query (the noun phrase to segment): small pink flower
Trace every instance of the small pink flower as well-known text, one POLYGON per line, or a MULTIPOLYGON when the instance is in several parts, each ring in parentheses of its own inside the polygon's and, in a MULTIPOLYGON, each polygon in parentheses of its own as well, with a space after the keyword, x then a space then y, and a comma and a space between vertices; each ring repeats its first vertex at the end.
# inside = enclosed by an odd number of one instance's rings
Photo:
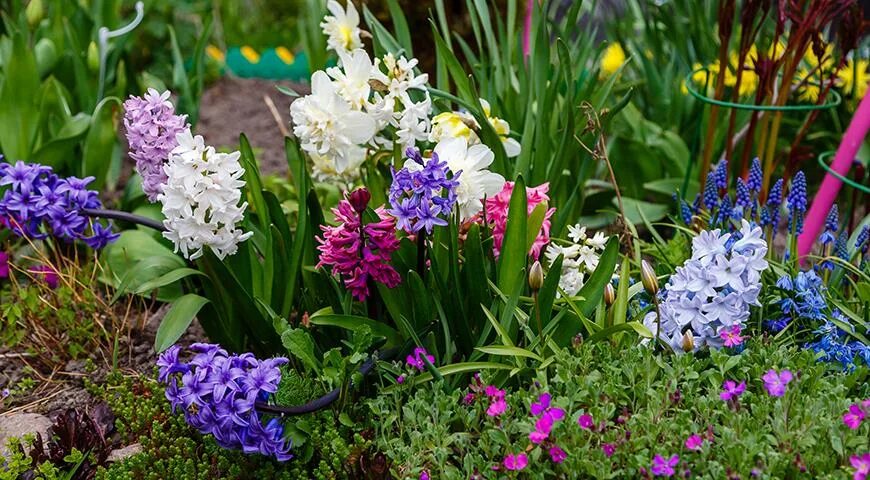
POLYGON ((498 388, 492 385, 488 385, 485 390, 485 394, 490 397, 499 398, 504 398, 505 394, 505 391, 498 388))
POLYGON ((533 402, 530 407, 531 414, 535 416, 539 416, 543 413, 549 408, 551 397, 549 393, 542 393, 539 397, 537 402, 533 402))
POLYGON ((505 412, 506 408, 506 403, 504 399, 500 398, 493 401, 489 406, 487 410, 487 415, 491 417, 495 417, 499 416, 505 412))
POLYGON ((594 425, 594 421, 591 415, 585 413, 578 418, 578 423, 581 428, 586 429, 591 429, 594 425))
POLYGON ((745 391, 746 385, 745 381, 738 384, 733 380, 726 380, 723 384, 723 390, 720 394, 720 398, 724 401, 727 401, 738 398, 745 391))
POLYGON ((730 328, 724 329, 720 332, 720 336, 724 341, 724 347, 735 347, 743 343, 744 337, 740 335, 741 331, 740 325, 735 325, 730 328))
POLYGON ((430 480, 430 476, 428 472, 424 470, 421 474, 420 473, 419 480, 430 480))
POLYGON ((412 354, 406 357, 406 364, 411 367, 415 368, 420 371, 426 370, 427 366, 426 359, 428 363, 434 365, 435 358, 427 352, 427 350, 423 347, 418 346, 414 350, 412 354))
POLYGON ((785 394, 787 385, 793 378, 792 374, 788 369, 778 373, 775 369, 771 369, 761 377, 764 382, 764 386, 770 396, 781 397, 785 394))
POLYGON ((0 279, 4 279, 9 277, 9 261, 8 263, 9 255, 5 252, 0 252, 0 279))
POLYGON ((475 399, 475 394, 471 392, 468 392, 463 399, 463 403, 466 405, 469 405, 473 403, 475 399))
POLYGON ((653 476, 657 476, 670 477, 674 475, 675 471, 674 467, 678 465, 680 460, 678 455, 674 455, 667 459, 657 454, 654 458, 652 463, 651 470, 653 476))
POLYGON ((609 458, 614 454, 616 449, 616 444, 606 443, 602 445, 602 450, 606 457, 609 458))
POLYGON ((515 455, 513 454, 508 454, 504 459, 503 464, 506 469, 510 471, 518 471, 522 470, 527 466, 528 462, 528 458, 526 454, 521 452, 521 453, 515 455))
POLYGON ((406 378, 404 374, 401 374, 403 375, 399 375, 396 379, 396 381, 398 384, 402 384, 404 383, 406 378))
POLYGON ((686 449, 694 451, 699 451, 701 448, 703 443, 703 439, 700 435, 692 434, 685 442, 686 449))
POLYGON ((529 440, 534 444, 540 444, 544 442, 549 436, 549 432, 545 432, 536 430, 529 433, 529 440))
POLYGON ((870 453, 866 453, 862 455, 854 455, 850 457, 850 464, 856 469, 854 473, 853 480, 867 480, 868 476, 870 476, 870 453))
POLYGON ((27 271, 33 275, 38 279, 43 281, 52 289, 56 289, 59 284, 59 277, 57 271, 51 267, 46 265, 40 265, 38 266, 32 267, 27 271))
POLYGON ((859 428, 866 415, 860 406, 856 404, 852 404, 847 412, 843 415, 842 420, 845 425, 851 429, 855 430, 859 428))
POLYGON ((563 462, 567 457, 566 452, 559 447, 554 445, 549 450, 549 454, 552 461, 553 462, 558 464, 563 462))

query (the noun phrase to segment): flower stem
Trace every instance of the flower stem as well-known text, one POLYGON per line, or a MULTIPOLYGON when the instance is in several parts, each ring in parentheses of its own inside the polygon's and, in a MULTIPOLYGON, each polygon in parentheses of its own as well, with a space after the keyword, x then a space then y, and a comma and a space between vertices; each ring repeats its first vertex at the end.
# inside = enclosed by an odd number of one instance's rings
POLYGON ((417 271, 421 278, 425 278, 426 262, 426 231, 421 229, 417 236, 417 271))
POLYGON ((122 211, 101 209, 82 209, 82 213, 90 217, 95 217, 121 221, 128 222, 144 226, 163 232, 167 231, 166 227, 160 222, 156 220, 142 216, 122 211))

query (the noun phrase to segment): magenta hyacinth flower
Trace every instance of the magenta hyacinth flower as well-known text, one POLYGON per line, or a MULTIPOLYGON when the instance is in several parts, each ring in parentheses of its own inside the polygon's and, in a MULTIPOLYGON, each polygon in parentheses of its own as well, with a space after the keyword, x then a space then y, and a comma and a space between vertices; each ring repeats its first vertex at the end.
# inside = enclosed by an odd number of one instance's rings
POLYGON ((746 385, 745 381, 738 384, 733 380, 726 380, 723 384, 723 390, 720 394, 720 398, 724 401, 729 401, 733 399, 737 399, 745 391, 746 385))
POLYGON ((190 127, 186 120, 186 115, 176 115, 173 104, 169 100, 170 92, 159 93, 156 89, 150 89, 143 97, 131 96, 124 104, 125 113, 124 122, 130 157, 136 161, 136 169, 142 178, 142 188, 149 201, 155 202, 167 180, 163 167, 168 160, 171 151, 179 145, 175 136, 190 127))
MULTIPOLYGON (((501 192, 486 200, 485 208, 486 220, 493 223, 494 252, 497 257, 500 252, 506 228, 510 200, 514 186, 514 182, 506 182, 501 192)), ((543 223, 533 243, 529 253, 533 258, 538 259, 542 250, 550 241, 551 216, 555 213, 555 208, 551 208, 546 211, 543 223)), ((546 205, 549 200, 547 193, 549 188, 549 183, 545 183, 536 187, 527 187, 527 209, 530 216, 536 206, 542 202, 546 205)))
POLYGON ((678 455, 674 455, 667 459, 657 454, 654 458, 652 463, 651 470, 653 476, 670 477, 674 475, 675 471, 674 467, 678 465, 680 460, 678 455))
POLYGON ((511 454, 506 455, 503 461, 503 464, 506 469, 510 471, 519 471, 524 469, 528 464, 528 458, 526 454, 521 452, 515 455, 511 453, 511 454))
POLYGON ((852 404, 842 418, 843 423, 848 427, 853 430, 855 430, 859 428, 866 415, 865 411, 857 404, 852 404))
POLYGON ((334 210, 337 226, 321 226, 324 236, 318 237, 320 256, 317 267, 330 266, 333 273, 341 276, 354 297, 360 301, 366 300, 370 293, 370 280, 383 284, 392 289, 401 282, 401 278, 391 264, 391 254, 399 248, 399 241, 396 236, 395 219, 381 207, 373 210, 380 220, 376 222, 361 224, 361 218, 370 198, 368 191, 364 189, 358 189, 342 200, 334 210))
POLYGON ((793 378, 792 374, 788 369, 778 373, 775 369, 771 369, 766 374, 761 377, 764 382, 764 386, 769 395, 776 397, 782 397, 785 393, 788 384, 793 378))
POLYGON ((870 475, 870 453, 865 453, 861 455, 854 455, 850 457, 850 462, 855 471, 853 476, 853 480, 867 480, 870 475))
POLYGON ((33 266, 28 270, 35 278, 44 282, 50 289, 56 289, 59 285, 59 276, 57 272, 53 267, 46 265, 33 266))
POLYGON ((685 442, 686 449, 693 451, 700 451, 704 440, 700 435, 696 434, 691 434, 685 442))

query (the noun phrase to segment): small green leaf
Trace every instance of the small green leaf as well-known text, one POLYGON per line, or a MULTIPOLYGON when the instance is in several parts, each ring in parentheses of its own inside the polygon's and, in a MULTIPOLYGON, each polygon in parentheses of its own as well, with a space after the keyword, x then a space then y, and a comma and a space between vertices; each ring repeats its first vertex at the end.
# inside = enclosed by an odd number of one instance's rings
POLYGON ((157 331, 155 341, 155 350, 159 353, 165 350, 171 346, 181 337, 200 310, 209 300, 198 295, 192 294, 187 294, 175 300, 166 315, 162 320, 157 331))
POLYGON ((306 367, 319 374, 321 371, 321 366, 319 361, 315 355, 315 345, 311 334, 303 329, 299 328, 292 328, 287 330, 283 333, 281 338, 283 346, 287 349, 288 352, 300 360, 306 367))

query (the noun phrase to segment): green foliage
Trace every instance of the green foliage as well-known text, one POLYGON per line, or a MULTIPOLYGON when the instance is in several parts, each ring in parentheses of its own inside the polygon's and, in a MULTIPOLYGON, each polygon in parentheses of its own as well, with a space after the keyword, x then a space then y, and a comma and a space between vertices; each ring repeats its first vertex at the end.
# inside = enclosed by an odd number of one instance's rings
POLYGON ((681 455, 680 471, 688 469, 704 478, 723 478, 732 472, 746 479, 754 467, 768 478, 788 478, 799 474, 802 464, 811 477, 844 477, 849 471, 849 456, 868 451, 868 423, 853 432, 840 420, 849 405, 870 397, 867 368, 845 375, 827 375, 827 369, 808 352, 752 341, 744 352, 733 356, 718 350, 707 356, 685 355, 662 358, 645 347, 618 350, 605 344, 585 345, 573 351, 563 351, 549 367, 539 370, 534 381, 523 384, 521 389, 507 392, 507 412, 496 418, 486 415, 489 400, 480 390, 469 405, 462 398, 472 391, 446 390, 435 384, 394 389, 368 402, 372 417, 377 418, 375 447, 388 456, 393 474, 417 477, 424 469, 434 478, 467 478, 475 472, 492 472, 508 453, 528 451, 529 465, 521 478, 623 478, 637 475, 641 468, 649 469, 654 455, 681 455), (535 419, 528 407, 544 392, 552 394, 553 406, 566 410, 566 418, 555 425, 549 438, 569 454, 563 465, 552 464, 545 448, 529 443, 528 434, 534 430, 535 419), (767 395, 760 378, 768 369, 790 369, 797 376, 782 399, 767 395), (734 409, 718 397, 725 379, 746 381, 747 388, 734 409), (703 436, 710 428, 714 439, 704 443, 700 452, 687 451, 683 443, 693 432, 703 436), (590 414, 596 423, 592 430, 581 429, 577 423, 580 414, 590 414), (603 444, 614 444, 616 453, 608 459, 602 450, 603 444))

